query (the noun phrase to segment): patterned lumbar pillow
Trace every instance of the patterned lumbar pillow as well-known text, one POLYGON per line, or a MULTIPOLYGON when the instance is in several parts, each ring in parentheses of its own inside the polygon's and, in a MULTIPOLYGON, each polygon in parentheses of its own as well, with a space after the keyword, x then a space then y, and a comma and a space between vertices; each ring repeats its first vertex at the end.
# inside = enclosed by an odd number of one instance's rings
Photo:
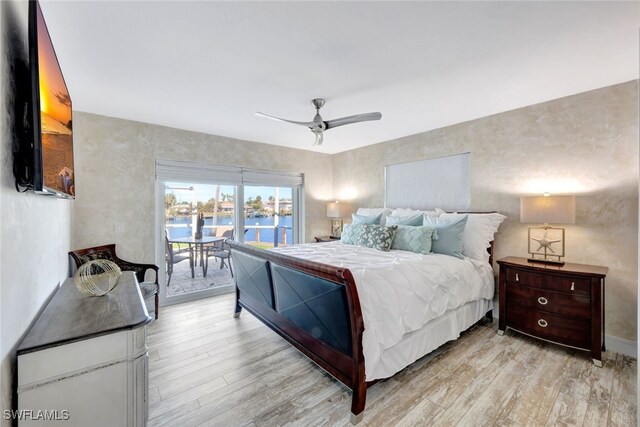
POLYGON ((437 234, 435 228, 427 226, 415 226, 399 225, 392 244, 392 249, 403 250, 423 254, 428 254, 431 252, 432 242, 432 238, 437 238, 437 234))
POLYGON ((357 240, 357 244, 359 245, 368 247, 383 251, 389 251, 396 233, 397 226, 385 226, 377 225, 361 224, 362 230, 357 240))

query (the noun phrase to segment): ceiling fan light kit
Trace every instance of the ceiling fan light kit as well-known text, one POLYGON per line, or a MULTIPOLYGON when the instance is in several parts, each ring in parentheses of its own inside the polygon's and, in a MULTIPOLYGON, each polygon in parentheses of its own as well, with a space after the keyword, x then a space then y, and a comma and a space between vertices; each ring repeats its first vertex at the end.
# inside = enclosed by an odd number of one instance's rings
POLYGON ((379 112, 367 113, 344 117, 332 120, 326 121, 323 120, 319 110, 325 105, 325 100, 321 98, 316 98, 311 101, 311 103, 316 110, 316 114, 311 122, 303 122, 284 119, 259 112, 254 113, 258 116, 264 117, 279 121, 300 125, 307 127, 315 134, 316 138, 313 145, 321 145, 323 141, 323 132, 336 127, 365 121, 380 120, 383 115, 379 112))

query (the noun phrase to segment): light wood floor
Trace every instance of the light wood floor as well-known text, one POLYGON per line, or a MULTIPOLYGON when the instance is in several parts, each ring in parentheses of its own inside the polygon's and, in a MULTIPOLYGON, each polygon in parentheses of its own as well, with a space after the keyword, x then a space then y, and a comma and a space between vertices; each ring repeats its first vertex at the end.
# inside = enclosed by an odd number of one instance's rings
MULTIPOLYGON (((369 389, 363 425, 380 426, 402 425, 469 426, 551 426, 560 425, 609 426, 636 426, 636 360, 607 351, 603 369, 594 367, 588 354, 535 340, 509 331, 503 337, 496 334, 497 327, 495 323, 474 326, 455 342, 449 343, 387 380, 378 383, 369 389)), ((148 326, 150 365, 150 426, 242 425, 257 426, 295 425, 349 425, 351 392, 299 353, 281 338, 244 310, 239 320, 232 318, 234 301, 231 294, 163 308, 160 319, 148 326)))

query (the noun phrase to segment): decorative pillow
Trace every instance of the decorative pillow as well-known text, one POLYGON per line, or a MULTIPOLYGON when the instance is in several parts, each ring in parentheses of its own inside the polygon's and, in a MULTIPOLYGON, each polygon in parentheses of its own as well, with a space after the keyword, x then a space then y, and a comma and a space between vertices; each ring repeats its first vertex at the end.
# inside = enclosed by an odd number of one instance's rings
POLYGON ((391 214, 392 210, 387 208, 358 208, 356 214, 361 215, 370 216, 381 215, 380 225, 385 225, 385 220, 386 216, 391 214))
POLYGON ((403 217, 411 217, 419 215, 439 216, 441 214, 436 210, 431 211, 425 210, 416 210, 408 208, 396 208, 391 212, 390 216, 403 217))
POLYGON ((494 236, 500 225, 507 217, 498 213, 478 214, 455 214, 443 213, 440 218, 450 220, 464 216, 468 216, 463 238, 463 254, 468 257, 484 262, 489 262, 489 255, 487 251, 494 236))
POLYGON ((435 230, 435 228, 427 226, 418 226, 398 225, 391 249, 395 249, 409 251, 422 254, 428 254, 431 252, 432 242, 432 238, 437 237, 435 230))
POLYGON ((347 244, 356 245, 359 237, 363 230, 363 224, 348 224, 343 226, 343 230, 341 234, 341 243, 347 244))
POLYGON ((381 214, 384 216, 391 214, 392 210, 387 208, 358 208, 357 212, 356 213, 360 215, 370 216, 373 215, 377 215, 381 214))
POLYGON ((381 221, 382 215, 383 214, 373 215, 366 215, 352 214, 352 224, 375 224, 379 225, 381 221))
POLYGON ((383 251, 389 251, 391 247, 397 230, 397 226, 386 226, 367 224, 362 224, 363 231, 357 239, 357 244, 383 251))
POLYGON ((387 226, 394 225, 420 226, 424 225, 423 224, 423 214, 407 217, 391 216, 387 216, 385 225, 386 224, 387 226))
POLYGON ((462 259, 464 258, 463 252, 464 232, 468 216, 466 215, 460 215, 455 218, 432 217, 425 214, 424 219, 424 224, 435 228, 437 233, 437 240, 432 240, 432 252, 449 255, 462 259))

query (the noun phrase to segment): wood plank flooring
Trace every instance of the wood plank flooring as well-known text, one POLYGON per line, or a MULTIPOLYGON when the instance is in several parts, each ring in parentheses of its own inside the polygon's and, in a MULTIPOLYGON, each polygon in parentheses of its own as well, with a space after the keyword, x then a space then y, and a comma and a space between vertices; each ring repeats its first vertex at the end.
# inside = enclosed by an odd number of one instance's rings
MULTIPOLYGON (((603 369, 595 367, 587 353, 543 342, 509 331, 503 336, 497 336, 497 322, 475 325, 458 340, 446 344, 391 378, 369 388, 363 426, 554 426, 558 425, 593 426, 636 426, 636 360, 606 351, 603 369)), ((149 426, 272 426, 289 425, 320 426, 349 425, 351 392, 244 310, 239 319, 233 319, 234 295, 224 295, 194 302, 162 308, 160 318, 148 327, 150 365, 149 426)))

